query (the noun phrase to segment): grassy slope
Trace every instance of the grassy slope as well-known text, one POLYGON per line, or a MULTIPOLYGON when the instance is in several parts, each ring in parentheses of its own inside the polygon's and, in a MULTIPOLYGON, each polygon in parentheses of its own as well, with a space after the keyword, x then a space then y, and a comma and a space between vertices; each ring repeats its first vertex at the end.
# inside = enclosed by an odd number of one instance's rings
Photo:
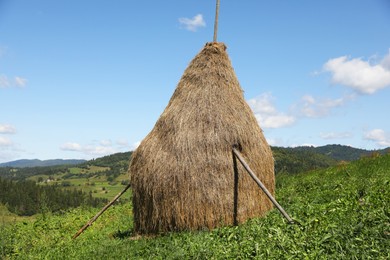
MULTIPOLYGON (((0 225, 14 224, 18 222, 26 222, 35 220, 35 216, 19 216, 15 214, 10 212, 5 205, 0 204, 0 225)), ((1 238, 1 234, 0 236, 1 238)))
MULTIPOLYGON (((87 193, 92 192, 93 197, 107 198, 108 199, 112 198, 121 191, 124 187, 124 185, 121 185, 121 180, 128 180, 128 175, 126 172, 122 172, 113 182, 109 182, 106 175, 100 173, 110 169, 110 167, 105 167, 92 165, 87 168, 89 169, 81 168, 75 166, 69 167, 69 172, 76 176, 69 178, 64 178, 65 173, 52 174, 53 181, 50 181, 48 184, 44 183, 39 183, 42 185, 57 185, 62 186, 63 183, 68 183, 69 186, 67 186, 63 189, 79 189, 87 193), (97 174, 93 176, 89 177, 87 176, 93 174, 97 174)), ((26 179, 38 182, 37 181, 40 176, 44 181, 48 179, 49 175, 35 175, 26 179)))
MULTIPOLYGON (((129 204, 117 205, 111 208, 76 240, 72 241, 71 236, 99 210, 97 209, 75 209, 62 216, 45 215, 40 217, 34 222, 23 222, 13 225, 0 225, 0 255, 8 257, 26 259, 107 259, 142 259, 217 258, 224 259, 228 258, 295 259, 390 259, 390 155, 374 158, 365 158, 349 164, 302 174, 277 176, 277 198, 281 204, 299 224, 289 225, 276 210, 272 211, 264 218, 254 219, 238 227, 225 227, 211 231, 189 232, 168 234, 152 238, 145 238, 137 240, 130 239, 132 227, 131 209, 129 204)), ((129 193, 123 196, 131 197, 129 193)))

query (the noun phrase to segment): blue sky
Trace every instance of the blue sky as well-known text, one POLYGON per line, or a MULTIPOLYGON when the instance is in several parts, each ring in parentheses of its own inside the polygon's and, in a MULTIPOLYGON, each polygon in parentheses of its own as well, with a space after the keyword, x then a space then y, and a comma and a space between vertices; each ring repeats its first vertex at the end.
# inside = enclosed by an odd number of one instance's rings
MULTIPOLYGON (((0 162, 26 158, 50 159, 57 158, 96 158, 108 154, 132 150, 150 131, 167 104, 187 65, 213 36, 215 0, 160 1, 96 0, 0 0, 0 162)), ((390 146, 390 104, 390 0, 341 0, 314 1, 304 0, 290 1, 284 0, 262 1, 258 0, 236 1, 221 0, 218 35, 218 40, 228 45, 228 52, 247 101, 252 108, 270 145, 282 146, 340 144, 369 149, 380 149, 390 146)))

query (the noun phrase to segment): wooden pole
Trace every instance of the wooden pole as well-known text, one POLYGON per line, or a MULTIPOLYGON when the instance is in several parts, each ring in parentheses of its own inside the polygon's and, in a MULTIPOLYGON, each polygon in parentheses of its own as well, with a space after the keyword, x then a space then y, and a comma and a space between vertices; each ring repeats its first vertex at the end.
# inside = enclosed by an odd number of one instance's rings
POLYGON ((219 10, 220 4, 220 0, 217 0, 216 3, 216 11, 215 18, 214 29, 214 33, 213 42, 217 42, 217 38, 218 24, 219 10))
POLYGON ((104 213, 110 206, 114 204, 114 202, 130 188, 131 184, 128 184, 120 193, 115 196, 113 200, 109 202, 106 206, 104 206, 102 210, 99 212, 84 225, 72 238, 73 239, 77 238, 77 237, 95 221, 96 221, 98 217, 104 213))
POLYGON ((236 227, 238 224, 238 182, 239 178, 238 173, 237 160, 235 154, 234 156, 234 152, 232 152, 233 163, 234 175, 234 185, 233 200, 234 198, 233 207, 233 223, 236 227))
POLYGON ((291 224, 295 222, 291 219, 291 218, 287 213, 280 205, 268 190, 264 185, 257 177, 246 162, 237 149, 233 147, 233 152, 234 154, 238 159, 249 174, 252 178, 258 185, 263 191, 271 201, 281 213, 291 224))

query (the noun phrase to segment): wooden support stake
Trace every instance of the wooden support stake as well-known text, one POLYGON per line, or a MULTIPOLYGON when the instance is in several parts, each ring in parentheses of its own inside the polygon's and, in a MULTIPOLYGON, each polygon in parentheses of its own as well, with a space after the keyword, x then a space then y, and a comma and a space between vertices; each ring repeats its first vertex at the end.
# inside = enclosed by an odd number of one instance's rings
POLYGON ((102 210, 99 212, 84 225, 72 238, 73 239, 77 238, 77 237, 95 221, 96 221, 98 217, 104 213, 110 206, 114 204, 117 199, 122 195, 130 188, 131 184, 128 184, 120 193, 115 196, 113 200, 109 202, 106 206, 104 206, 102 210))
POLYGON ((214 33, 213 42, 217 42, 217 36, 218 26, 219 12, 220 0, 217 0, 216 3, 216 11, 215 18, 214 29, 214 33))
POLYGON ((238 185, 239 177, 238 173, 237 160, 235 155, 233 151, 232 153, 233 162, 234 174, 234 190, 233 197, 234 201, 233 208, 233 223, 236 227, 238 224, 238 185))
POLYGON ((268 190, 264 185, 257 177, 246 162, 237 149, 233 147, 233 151, 234 155, 235 155, 252 178, 258 185, 263 191, 271 201, 281 213, 289 222, 290 224, 295 223, 287 213, 280 205, 268 190))

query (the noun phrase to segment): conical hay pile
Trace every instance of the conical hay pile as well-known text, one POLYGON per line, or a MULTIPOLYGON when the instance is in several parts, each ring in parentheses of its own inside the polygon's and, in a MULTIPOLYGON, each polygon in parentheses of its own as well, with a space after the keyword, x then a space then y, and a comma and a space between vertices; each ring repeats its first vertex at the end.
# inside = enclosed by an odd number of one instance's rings
MULTIPOLYGON (((232 145, 238 145, 244 158, 269 190, 274 194, 274 165, 271 151, 255 118, 253 113, 245 101, 239 84, 223 43, 208 43, 192 61, 184 73, 169 103, 152 130, 133 153, 129 168, 133 192, 134 226, 135 232, 145 234, 173 231, 208 229, 223 225, 230 225, 234 223, 234 172, 232 152, 232 145)), ((270 202, 238 162, 239 181, 236 219, 238 223, 253 217, 261 215, 272 207, 270 202)))

